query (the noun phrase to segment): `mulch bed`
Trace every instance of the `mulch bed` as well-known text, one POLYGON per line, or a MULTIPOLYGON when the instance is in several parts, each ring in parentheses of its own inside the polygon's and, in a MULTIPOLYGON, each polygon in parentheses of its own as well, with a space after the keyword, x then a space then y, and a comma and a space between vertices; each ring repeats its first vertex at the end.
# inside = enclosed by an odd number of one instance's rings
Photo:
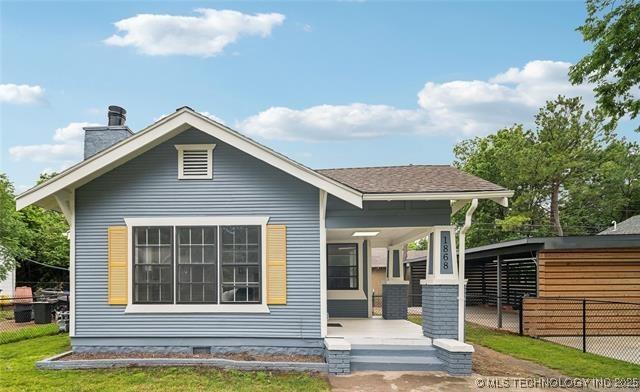
POLYGON ((238 361, 254 361, 277 362, 305 362, 324 363, 323 356, 313 355, 290 355, 282 354, 278 355, 274 354, 229 353, 225 354, 211 353, 213 354, 193 354, 171 353, 78 353, 73 353, 58 359, 62 361, 81 360, 114 359, 138 359, 161 358, 175 358, 198 359, 226 359, 238 361))

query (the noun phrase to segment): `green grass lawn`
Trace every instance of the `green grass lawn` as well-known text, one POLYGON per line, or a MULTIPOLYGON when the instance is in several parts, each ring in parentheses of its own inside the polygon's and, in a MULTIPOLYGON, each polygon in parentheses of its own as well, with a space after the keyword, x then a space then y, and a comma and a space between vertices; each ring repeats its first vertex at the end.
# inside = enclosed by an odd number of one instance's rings
MULTIPOLYGON (((611 378, 636 377, 640 374, 640 366, 634 364, 580 351, 575 349, 546 341, 499 331, 469 323, 465 324, 466 341, 475 344, 518 358, 531 361, 556 370, 567 376, 593 378, 607 377, 611 378)), ((409 315, 408 320, 422 326, 421 316, 409 315)))
POLYGON ((119 392, 130 391, 231 391, 327 391, 329 387, 325 376, 300 373, 282 373, 226 371, 209 368, 133 368, 106 370, 42 371, 35 368, 36 361, 69 349, 69 339, 67 335, 54 335, 35 338, 18 342, 0 345, 0 391, 115 391, 119 392))
POLYGON ((626 362, 588 353, 572 348, 538 339, 501 332, 467 323, 465 328, 467 341, 477 344, 514 357, 531 361, 541 364, 549 368, 554 369, 567 376, 592 378, 603 377, 613 378, 618 377, 638 377, 640 373, 640 366, 626 362))

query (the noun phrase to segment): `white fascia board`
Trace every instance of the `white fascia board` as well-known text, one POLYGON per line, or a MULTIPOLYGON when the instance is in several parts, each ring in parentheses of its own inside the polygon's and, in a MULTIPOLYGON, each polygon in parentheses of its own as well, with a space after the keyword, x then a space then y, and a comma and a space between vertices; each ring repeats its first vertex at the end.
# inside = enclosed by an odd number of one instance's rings
POLYGON ((125 224, 130 227, 139 226, 208 226, 263 225, 268 224, 269 216, 226 216, 204 217, 188 217, 180 216, 178 217, 143 217, 139 218, 129 217, 124 218, 125 224))
POLYGON ((48 181, 24 192, 16 197, 16 206, 18 210, 33 204, 44 204, 43 201, 59 191, 74 189, 105 173, 191 127, 198 129, 255 157, 343 200, 362 209, 362 194, 355 190, 310 169, 232 130, 188 109, 183 108, 151 125, 130 137, 75 165, 48 181))
POLYGON ((422 200, 426 201, 433 200, 459 200, 457 201, 476 199, 501 199, 512 197, 515 192, 506 190, 504 191, 491 191, 469 192, 415 193, 397 193, 363 194, 363 201, 386 201, 409 200, 422 200))

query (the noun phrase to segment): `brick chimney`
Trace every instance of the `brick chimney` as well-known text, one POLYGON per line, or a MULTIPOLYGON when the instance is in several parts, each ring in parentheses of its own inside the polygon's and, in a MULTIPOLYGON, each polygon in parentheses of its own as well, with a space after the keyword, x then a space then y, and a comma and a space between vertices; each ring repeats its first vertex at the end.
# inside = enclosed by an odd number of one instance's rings
POLYGON ((133 132, 125 125, 126 117, 126 110, 118 106, 108 106, 108 126, 87 127, 83 128, 85 130, 84 145, 84 160, 90 157, 133 135, 133 132))

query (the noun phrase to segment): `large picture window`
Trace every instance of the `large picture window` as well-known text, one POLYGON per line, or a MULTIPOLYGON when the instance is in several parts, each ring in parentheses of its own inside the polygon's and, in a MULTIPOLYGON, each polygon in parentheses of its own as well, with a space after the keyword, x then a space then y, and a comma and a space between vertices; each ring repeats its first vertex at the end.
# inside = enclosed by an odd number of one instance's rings
POLYGON ((134 226, 132 230, 133 238, 133 304, 261 304, 262 234, 260 225, 250 226, 170 226, 152 227, 134 226))
POLYGON ((330 290, 358 290, 358 244, 353 243, 351 244, 327 244, 327 260, 328 264, 327 271, 327 288, 330 290))

